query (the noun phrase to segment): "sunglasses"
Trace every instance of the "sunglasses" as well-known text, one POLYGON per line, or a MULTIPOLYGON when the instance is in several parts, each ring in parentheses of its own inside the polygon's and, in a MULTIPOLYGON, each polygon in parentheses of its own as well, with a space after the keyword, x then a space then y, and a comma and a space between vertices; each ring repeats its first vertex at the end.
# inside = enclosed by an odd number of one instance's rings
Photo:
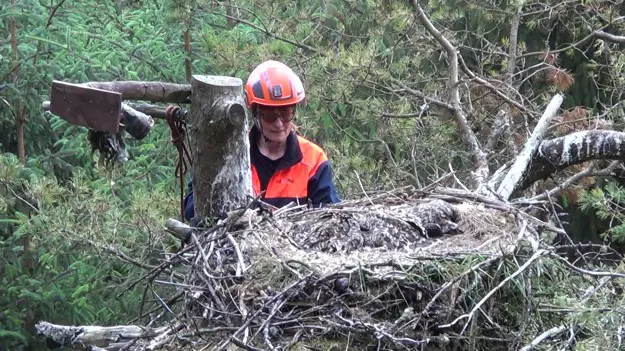
POLYGON ((279 117, 282 123, 287 123, 293 120, 295 116, 295 109, 288 108, 290 109, 278 109, 264 110, 258 109, 258 115, 261 119, 267 123, 274 123, 279 117))

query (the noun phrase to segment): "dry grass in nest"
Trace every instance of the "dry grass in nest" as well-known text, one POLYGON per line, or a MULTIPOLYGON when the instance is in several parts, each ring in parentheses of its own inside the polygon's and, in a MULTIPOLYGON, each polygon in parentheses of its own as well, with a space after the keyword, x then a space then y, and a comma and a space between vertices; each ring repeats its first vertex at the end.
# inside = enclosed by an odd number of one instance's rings
MULTIPOLYGON (((401 265, 410 265, 425 257, 464 255, 475 253, 490 255, 501 251, 502 247, 507 247, 514 243, 519 230, 511 215, 487 208, 479 203, 468 201, 452 205, 460 215, 459 225, 463 233, 433 238, 420 238, 409 246, 391 250, 386 247, 363 247, 347 252, 326 252, 319 250, 299 248, 291 238, 298 236, 307 238, 299 241, 314 240, 334 228, 324 228, 310 233, 294 232, 294 229, 308 228, 301 223, 293 225, 295 219, 301 219, 302 213, 291 215, 286 214, 273 220, 260 223, 240 238, 242 251, 257 265, 264 266, 261 262, 269 261, 268 267, 275 267, 275 259, 279 258, 287 262, 294 262, 305 265, 321 276, 354 268, 360 266, 374 266, 388 269, 390 263, 401 265)), ((316 222, 327 214, 345 214, 375 212, 378 206, 387 206, 383 203, 369 206, 344 206, 338 209, 323 209, 312 211, 304 221, 316 222)), ((402 205, 415 206, 423 201, 419 199, 404 200, 402 205)), ((319 225, 315 226, 311 223, 311 228, 319 229, 319 225)), ((393 204, 399 205, 395 198, 393 204)))

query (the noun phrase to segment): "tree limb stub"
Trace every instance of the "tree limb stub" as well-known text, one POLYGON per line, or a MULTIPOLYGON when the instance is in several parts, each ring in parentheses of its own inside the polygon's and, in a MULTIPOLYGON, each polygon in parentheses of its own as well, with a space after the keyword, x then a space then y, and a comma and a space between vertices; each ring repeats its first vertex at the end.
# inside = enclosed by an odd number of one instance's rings
POLYGON ((117 81, 113 82, 87 82, 78 85, 81 85, 99 89, 113 91, 121 93, 123 100, 141 100, 155 102, 182 103, 190 103, 191 87, 189 84, 180 84, 152 81, 117 81))
POLYGON ((249 152, 249 131, 242 90, 242 81, 237 78, 221 76, 208 76, 194 75, 192 80, 193 102, 190 111, 190 144, 192 156, 194 198, 196 216, 214 218, 237 208, 244 207, 252 194, 251 171, 249 152))
POLYGON ((526 143, 522 151, 518 156, 512 166, 499 186, 496 193, 507 201, 520 180, 537 149, 541 143, 544 135, 551 121, 556 114, 563 101, 564 97, 560 94, 556 94, 551 100, 537 124, 530 138, 526 143))
POLYGON ((521 190, 525 189, 535 182, 539 180, 545 179, 551 175, 570 166, 592 160, 604 159, 625 160, 625 133, 608 130, 592 130, 572 133, 565 136, 543 141, 534 155, 531 162, 531 166, 519 183, 518 189, 521 190))

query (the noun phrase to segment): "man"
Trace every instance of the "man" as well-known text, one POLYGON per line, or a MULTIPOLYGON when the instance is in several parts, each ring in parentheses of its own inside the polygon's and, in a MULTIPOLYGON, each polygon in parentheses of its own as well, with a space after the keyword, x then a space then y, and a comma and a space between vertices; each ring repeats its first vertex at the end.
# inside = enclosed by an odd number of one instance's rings
MULTIPOLYGON (((313 207, 319 207, 325 204, 336 203, 340 201, 335 188, 331 166, 325 153, 319 146, 296 134, 292 121, 296 114, 297 105, 305 101, 305 91, 299 77, 286 65, 277 61, 269 60, 258 65, 249 76, 245 86, 246 103, 251 112, 254 124, 250 132, 250 155, 254 196, 262 195, 261 200, 276 207, 282 207, 293 201, 300 204, 310 203, 313 207)), ((190 183, 190 191, 185 200, 185 217, 189 220, 194 216, 193 191, 190 183)))

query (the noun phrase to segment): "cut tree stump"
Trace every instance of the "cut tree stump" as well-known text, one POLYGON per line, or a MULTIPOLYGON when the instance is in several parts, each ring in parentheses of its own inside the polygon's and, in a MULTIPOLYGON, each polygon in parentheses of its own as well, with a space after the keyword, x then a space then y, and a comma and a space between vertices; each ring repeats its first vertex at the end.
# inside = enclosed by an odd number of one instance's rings
POLYGON ((242 81, 237 78, 222 76, 208 76, 194 75, 192 81, 192 105, 190 111, 190 130, 189 134, 193 168, 193 181, 195 216, 201 218, 209 217, 216 218, 235 209, 246 206, 252 193, 252 179, 249 152, 249 131, 242 89, 242 81))

